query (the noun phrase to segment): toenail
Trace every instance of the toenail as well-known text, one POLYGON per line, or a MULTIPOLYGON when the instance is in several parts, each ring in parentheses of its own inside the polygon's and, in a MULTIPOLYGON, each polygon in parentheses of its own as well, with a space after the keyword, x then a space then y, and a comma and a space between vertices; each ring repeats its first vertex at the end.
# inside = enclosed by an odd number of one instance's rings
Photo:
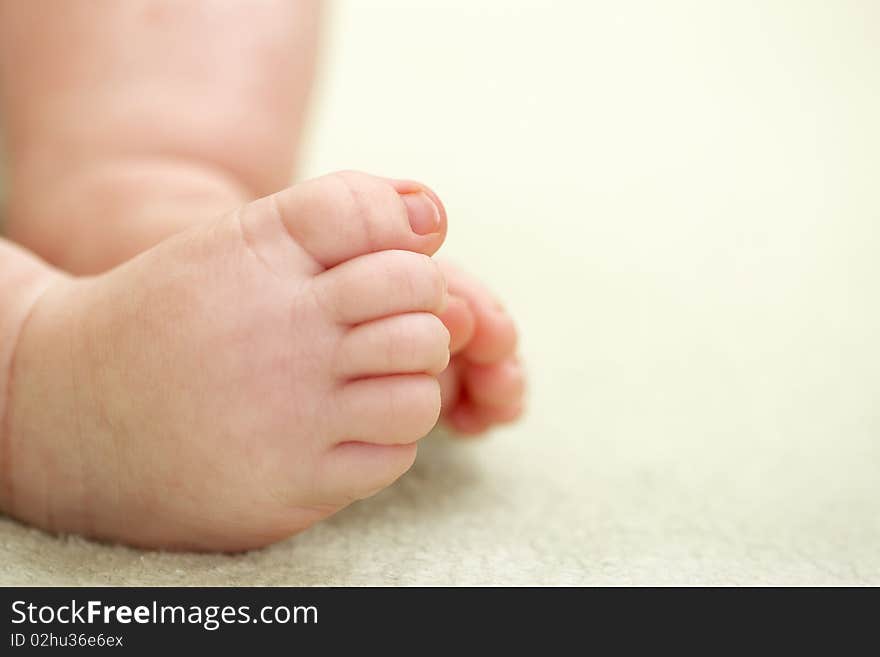
POLYGON ((425 235, 438 232, 440 228, 440 213, 437 207, 426 193, 419 191, 412 193, 408 193, 401 195, 407 210, 410 225, 413 231, 419 235, 425 235))

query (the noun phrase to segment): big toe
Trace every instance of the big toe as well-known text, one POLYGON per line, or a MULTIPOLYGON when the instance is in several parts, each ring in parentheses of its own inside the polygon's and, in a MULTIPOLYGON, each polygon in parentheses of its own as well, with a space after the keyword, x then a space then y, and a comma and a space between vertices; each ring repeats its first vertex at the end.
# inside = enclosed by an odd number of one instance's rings
POLYGON ((292 238, 321 266, 328 268, 361 255, 386 250, 404 250, 431 255, 439 249, 445 239, 447 224, 444 207, 434 192, 417 182, 387 179, 357 172, 338 172, 299 184, 265 199, 292 238))

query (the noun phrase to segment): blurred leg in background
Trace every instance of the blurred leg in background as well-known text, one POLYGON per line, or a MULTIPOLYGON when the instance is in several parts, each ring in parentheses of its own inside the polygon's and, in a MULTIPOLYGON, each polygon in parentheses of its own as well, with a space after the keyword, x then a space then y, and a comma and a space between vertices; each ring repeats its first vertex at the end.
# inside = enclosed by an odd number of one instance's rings
POLYGON ((245 2, 206 0, 182 3, 163 0, 69 2, 1 0, 0 5, 0 116, 3 122, 10 193, 6 224, 8 235, 53 264, 74 273, 97 273, 120 263, 188 226, 287 185, 292 177, 314 70, 319 8, 317 0, 245 2))

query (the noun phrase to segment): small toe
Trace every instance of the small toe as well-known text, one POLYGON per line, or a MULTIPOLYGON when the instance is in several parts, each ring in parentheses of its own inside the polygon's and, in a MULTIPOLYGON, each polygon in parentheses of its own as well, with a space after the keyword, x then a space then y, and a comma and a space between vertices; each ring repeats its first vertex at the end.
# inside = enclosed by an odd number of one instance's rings
POLYGON ((438 374, 445 369, 449 361, 450 333, 437 316, 429 313, 406 313, 361 324, 350 329, 341 339, 336 360, 336 372, 339 377, 347 379, 395 374, 420 373, 438 374))
POLYGON ((428 434, 435 425, 439 417, 441 404, 439 383, 435 377, 424 374, 404 374, 361 379, 347 383, 337 393, 335 427, 334 433, 342 438, 338 442, 357 442, 390 445, 412 444, 428 434))
POLYGON ((368 497, 387 487, 406 472, 412 466, 417 454, 417 444, 393 445, 382 445, 353 442, 347 442, 335 446, 325 454, 320 467, 321 494, 338 503, 343 504, 368 497))
POLYGON ((479 408, 479 412, 481 416, 489 421, 493 424, 504 424, 516 421, 522 416, 524 410, 524 406, 521 400, 517 402, 502 406, 484 406, 479 408))
POLYGON ((446 308, 440 318, 448 329, 450 336, 449 351, 454 354, 460 351, 468 345, 472 339, 476 328, 476 320, 468 302, 464 299, 453 295, 448 295, 446 308))
POLYGON ((509 423, 516 420, 522 415, 523 407, 521 403, 495 407, 478 405, 469 400, 464 400, 446 416, 445 421, 456 432, 463 435, 477 435, 485 432, 495 425, 509 423))
POLYGON ((488 364, 495 363, 514 353, 517 345, 517 333, 513 320, 503 311, 481 309, 475 309, 476 326, 471 340, 461 352, 472 362, 480 364, 488 364))
POLYGON ((481 415, 477 406, 468 401, 463 401, 452 410, 446 418, 446 422, 453 430, 459 434, 467 436, 475 435, 483 433, 488 430, 491 425, 490 421, 481 415))
POLYGON ((445 279, 434 261, 425 255, 406 251, 384 251, 358 257, 343 263, 316 276, 312 281, 317 299, 335 321, 345 324, 355 324, 396 314, 412 312, 428 312, 439 315, 445 309, 447 296, 445 279))
POLYGON ((441 413, 445 418, 457 405, 461 397, 461 379, 460 370, 462 366, 459 357, 452 356, 448 365, 437 377, 441 392, 442 409, 441 413))
POLYGON ((525 388, 525 379, 522 367, 515 359, 509 358, 501 362, 489 365, 482 365, 472 364, 465 368, 462 375, 462 382, 469 399, 479 405, 498 407, 511 405, 519 403, 523 399, 525 388))
POLYGON ((477 363, 486 364, 496 362, 514 353, 517 342, 517 331, 512 319, 495 298, 481 283, 448 262, 441 261, 439 264, 445 278, 450 296, 465 299, 474 318, 474 327, 472 335, 460 351, 470 360, 477 363))

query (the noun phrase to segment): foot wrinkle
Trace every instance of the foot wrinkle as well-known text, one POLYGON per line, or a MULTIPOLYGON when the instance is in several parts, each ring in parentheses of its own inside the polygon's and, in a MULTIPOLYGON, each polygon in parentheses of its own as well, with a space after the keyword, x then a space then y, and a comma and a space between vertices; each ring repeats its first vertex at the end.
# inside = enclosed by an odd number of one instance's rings
MULTIPOLYGON (((254 239, 246 225, 243 216, 244 207, 240 207, 234 211, 235 222, 238 227, 241 234, 242 241, 248 252, 252 254, 273 276, 280 279, 282 276, 260 252, 256 245, 254 239)), ((272 198, 273 208, 275 213, 280 213, 278 206, 277 201, 273 194, 272 198)), ((280 220, 280 214, 278 215, 280 220)))
POLYGON ((368 209, 369 203, 358 190, 356 185, 352 185, 345 174, 339 174, 338 178, 351 201, 351 207, 354 209, 352 218, 360 223, 364 231, 367 246, 370 251, 376 251, 377 239, 375 227, 370 219, 370 214, 368 209))

